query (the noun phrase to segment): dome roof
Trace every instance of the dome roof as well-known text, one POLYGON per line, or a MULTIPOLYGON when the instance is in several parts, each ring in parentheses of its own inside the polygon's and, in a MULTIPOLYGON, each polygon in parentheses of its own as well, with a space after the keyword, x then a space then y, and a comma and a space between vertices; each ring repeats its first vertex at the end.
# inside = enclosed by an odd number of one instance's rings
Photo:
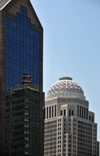
POLYGON ((79 97, 84 98, 84 93, 82 89, 77 83, 72 80, 72 78, 68 77, 63 77, 58 80, 60 81, 58 81, 52 85, 47 93, 47 95, 46 99, 49 99, 55 97, 62 96, 66 96, 64 97, 69 96, 75 96, 79 97))

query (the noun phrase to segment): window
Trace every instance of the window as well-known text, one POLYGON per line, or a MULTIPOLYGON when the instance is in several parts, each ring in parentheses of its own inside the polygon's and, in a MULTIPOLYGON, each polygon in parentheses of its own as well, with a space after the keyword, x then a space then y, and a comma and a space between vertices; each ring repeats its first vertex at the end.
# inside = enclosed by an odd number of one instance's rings
POLYGON ((51 107, 49 107, 49 118, 51 118, 51 107))
POLYGON ((83 117, 83 106, 82 108, 82 119, 83 117))
POLYGON ((48 118, 48 106, 47 108, 47 120, 48 118))
POLYGON ((77 115, 79 118, 79 104, 77 107, 77 115))
POLYGON ((94 118, 92 116, 92 121, 94 121, 94 118))
POLYGON ((66 116, 66 110, 64 110, 64 116, 66 116))
POLYGON ((69 110, 69 118, 71 115, 71 110, 69 110))
POLYGON ((74 116, 74 111, 72 109, 72 116, 74 116))
POLYGON ((81 105, 80 107, 80 118, 81 116, 81 105))
POLYGON ((62 109, 60 112, 60 116, 62 116, 62 109))
POLYGON ((55 106, 55 118, 56 116, 56 104, 55 106))
POLYGON ((86 119, 85 114, 86 114, 85 110, 86 110, 84 107, 84 119, 86 119))
POLYGON ((88 119, 88 109, 86 109, 86 119, 88 119))
POLYGON ((89 120, 91 120, 91 116, 89 116, 89 120))
POLYGON ((53 116, 53 105, 52 107, 52 118, 53 116))

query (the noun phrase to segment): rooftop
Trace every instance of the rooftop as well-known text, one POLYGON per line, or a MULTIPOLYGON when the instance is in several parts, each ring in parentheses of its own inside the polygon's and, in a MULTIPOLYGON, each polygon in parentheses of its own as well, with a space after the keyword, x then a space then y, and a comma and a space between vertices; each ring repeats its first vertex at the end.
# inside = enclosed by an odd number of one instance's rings
POLYGON ((58 79, 60 80, 56 82, 52 85, 47 93, 47 95, 46 99, 50 99, 50 98, 62 96, 67 97, 72 97, 72 96, 81 98, 85 98, 84 95, 84 93, 81 87, 80 86, 80 85, 73 81, 71 77, 63 77, 58 79))

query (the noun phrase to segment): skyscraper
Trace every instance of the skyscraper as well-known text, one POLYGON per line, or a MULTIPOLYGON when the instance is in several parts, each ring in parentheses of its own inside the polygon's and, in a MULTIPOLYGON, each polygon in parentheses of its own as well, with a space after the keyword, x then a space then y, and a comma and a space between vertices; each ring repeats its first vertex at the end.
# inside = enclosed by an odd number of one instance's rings
POLYGON ((81 87, 69 77, 61 77, 58 82, 54 83, 50 88, 47 94, 47 96, 45 102, 45 108, 44 137, 44 156, 51 156, 49 155, 56 156, 99 156, 99 143, 97 140, 97 123, 95 123, 95 116, 93 112, 89 111, 89 103, 86 99, 84 95, 84 93, 81 87))
POLYGON ((15 156, 15 155, 22 156, 28 155, 29 156, 39 156, 39 87, 32 84, 31 79, 32 81, 31 75, 30 77, 29 73, 24 73, 22 77, 22 84, 12 87, 11 88, 7 90, 6 97, 6 155, 10 155, 15 156))
POLYGON ((5 139, 6 133, 5 129, 6 105, 6 92, 7 88, 21 84, 21 79, 22 73, 29 72, 32 77, 32 84, 33 84, 39 88, 39 115, 38 113, 39 119, 39 155, 42 155, 43 145, 42 147, 43 135, 43 29, 39 20, 31 4, 30 0, 1 0, 0 3, 0 155, 3 156, 5 155, 5 139))

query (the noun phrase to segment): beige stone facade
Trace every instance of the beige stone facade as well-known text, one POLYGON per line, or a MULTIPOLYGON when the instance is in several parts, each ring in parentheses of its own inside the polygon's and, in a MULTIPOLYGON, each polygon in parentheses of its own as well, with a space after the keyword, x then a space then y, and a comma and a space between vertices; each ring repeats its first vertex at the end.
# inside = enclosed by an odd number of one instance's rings
POLYGON ((77 84, 73 85, 74 82, 71 80, 67 80, 67 78, 61 81, 63 82, 58 81, 58 82, 55 86, 55 84, 51 87, 49 91, 51 91, 51 89, 53 93, 52 95, 48 94, 47 95, 45 103, 45 117, 44 138, 44 156, 99 156, 99 143, 97 140, 97 125, 95 122, 95 118, 94 113, 89 111, 89 104, 87 100, 86 100, 83 92, 79 92, 78 89, 75 90, 75 86, 77 88, 77 84), (59 85, 61 88, 62 83, 66 83, 65 88, 65 93, 62 88, 63 91, 58 93, 58 91, 56 93, 52 90, 52 87, 57 89, 56 90, 60 90, 59 85), (68 90, 69 83, 71 89, 68 90), (60 96, 56 97, 57 93, 60 96), (67 96, 63 96, 66 95, 67 93, 67 96))

